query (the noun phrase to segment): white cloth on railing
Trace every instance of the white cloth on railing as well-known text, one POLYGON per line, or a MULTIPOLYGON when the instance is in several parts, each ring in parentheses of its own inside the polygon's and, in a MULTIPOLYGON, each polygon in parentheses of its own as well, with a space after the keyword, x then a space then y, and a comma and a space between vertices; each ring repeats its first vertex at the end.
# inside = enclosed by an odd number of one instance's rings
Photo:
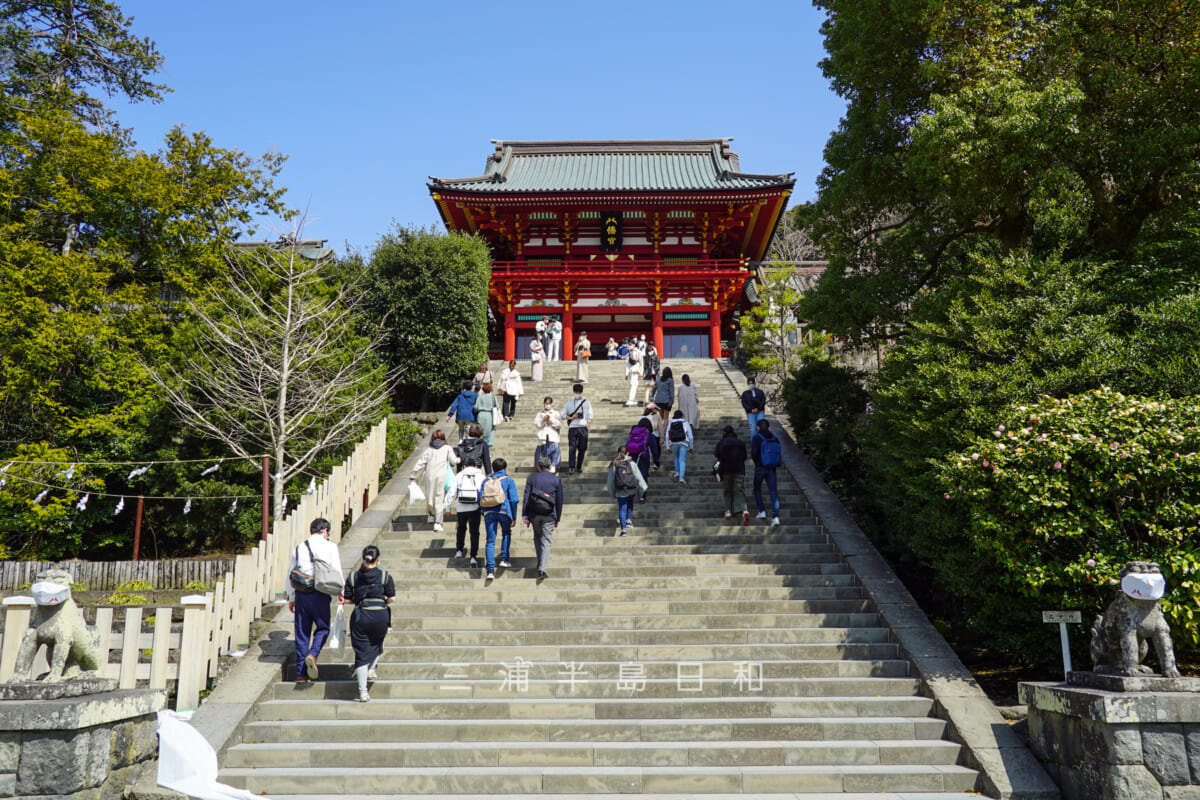
POLYGON ((157 725, 159 740, 158 770, 157 777, 158 785, 187 795, 198 800, 262 800, 262 796, 217 782, 218 762, 216 753, 204 736, 174 711, 159 711, 157 725))

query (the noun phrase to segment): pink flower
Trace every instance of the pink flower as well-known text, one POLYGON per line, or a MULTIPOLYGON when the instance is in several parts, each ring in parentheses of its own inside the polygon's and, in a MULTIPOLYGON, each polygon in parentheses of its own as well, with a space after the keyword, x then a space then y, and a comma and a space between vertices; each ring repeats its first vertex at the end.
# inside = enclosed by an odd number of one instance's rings
POLYGON ((1062 466, 1061 462, 1056 461, 1054 464, 1054 468, 1056 469, 1060 469, 1063 467, 1062 466))
POLYGON ((993 435, 995 436, 993 437, 999 438, 1003 435, 1001 431, 994 431, 993 435))
POLYGON ((971 455, 971 459, 977 461, 978 461, 980 457, 978 453, 972 453, 971 455))
POLYGON ((949 493, 945 493, 944 495, 944 499, 949 500, 951 496, 949 493))
POLYGON ((1087 566, 1092 567, 1096 566, 1096 561, 1090 558, 1085 562, 1087 566))
POLYGON ((989 466, 989 463, 987 459, 983 460, 982 465, 985 467, 989 466))
POLYGON ((1108 583, 1110 584, 1108 585, 1116 585, 1119 583, 1118 580, 1114 579, 1109 579, 1108 583))

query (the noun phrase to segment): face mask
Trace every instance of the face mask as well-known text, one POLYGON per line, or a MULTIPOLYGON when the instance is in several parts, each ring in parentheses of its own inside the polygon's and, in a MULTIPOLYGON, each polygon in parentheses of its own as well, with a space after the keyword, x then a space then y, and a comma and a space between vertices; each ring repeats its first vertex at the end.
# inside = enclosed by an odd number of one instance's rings
POLYGON ((1165 591, 1165 580, 1163 574, 1153 573, 1132 573, 1125 576, 1121 582, 1122 591, 1132 598, 1143 600, 1157 600, 1163 598, 1165 591))
POLYGON ((40 606, 54 606, 63 603, 69 596, 71 591, 70 587, 47 581, 42 581, 32 585, 30 589, 36 604, 40 606))
POLYGON ((573 396, 576 399, 578 399, 582 397, 581 393, 574 393, 573 396))
POLYGON ((546 410, 550 410, 552 408, 552 404, 545 404, 544 407, 546 410))

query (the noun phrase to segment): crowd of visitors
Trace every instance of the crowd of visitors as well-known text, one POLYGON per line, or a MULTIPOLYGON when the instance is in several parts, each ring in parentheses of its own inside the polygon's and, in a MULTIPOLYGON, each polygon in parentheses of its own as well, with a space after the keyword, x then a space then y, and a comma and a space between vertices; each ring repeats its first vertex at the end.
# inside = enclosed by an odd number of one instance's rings
MULTIPOLYGON (((509 361, 496 380, 486 361, 446 409, 446 423, 456 422, 458 446, 452 445, 441 427, 433 431, 409 478, 425 497, 427 520, 436 532, 443 532, 446 513, 455 514, 455 559, 485 570, 485 581, 494 581, 498 568, 512 568, 514 523, 518 520, 531 530, 539 583, 548 578, 553 536, 562 518, 565 495, 560 473, 562 432, 567 430, 567 475, 583 472, 594 415, 591 401, 584 396, 592 345, 584 332, 573 348, 578 370, 571 397, 560 411, 549 394, 533 417, 535 472, 526 479, 522 492, 508 472, 508 460, 493 456, 495 426, 516 421, 518 399, 525 393, 517 361, 509 361), (484 530, 484 549, 480 554, 480 526, 484 530)), ((663 450, 672 454, 672 478, 686 485, 689 455, 694 451, 700 418, 698 390, 686 373, 677 388, 671 367, 662 365, 654 346, 643 337, 617 342, 610 336, 605 348, 609 359, 622 361, 630 392, 624 405, 641 407, 641 412, 606 469, 606 490, 616 502, 620 537, 633 530, 634 505, 648 502, 652 472, 660 471, 663 450)), ((295 621, 298 684, 317 678, 317 659, 329 635, 332 597, 355 607, 348 624, 360 701, 367 701, 390 622, 390 605, 397 594, 391 576, 381 567, 378 547, 364 548, 360 566, 336 586, 318 581, 321 572, 342 575, 336 546, 329 541, 329 522, 320 518, 312 523, 310 537, 292 553, 288 596, 295 621)), ((740 517, 743 525, 751 524, 745 485, 747 459, 753 463, 753 496, 759 520, 769 518, 771 527, 780 525, 777 470, 781 463, 781 444, 764 415, 767 397, 751 378, 741 400, 751 432, 749 448, 728 424, 714 450, 713 472, 721 483, 725 520, 740 517)), ((531 380, 541 380, 543 360, 557 360, 561 341, 561 322, 546 318, 531 346, 531 380)))

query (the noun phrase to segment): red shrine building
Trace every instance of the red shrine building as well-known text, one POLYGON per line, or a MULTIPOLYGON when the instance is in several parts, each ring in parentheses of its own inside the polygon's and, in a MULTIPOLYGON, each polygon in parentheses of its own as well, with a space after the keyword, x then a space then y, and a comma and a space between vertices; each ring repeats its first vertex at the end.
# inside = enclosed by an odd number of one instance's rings
POLYGON ((729 139, 700 140, 497 142, 480 177, 431 178, 428 188, 448 229, 482 235, 491 251, 490 311, 504 331, 503 359, 528 358, 535 325, 544 315, 561 317, 563 325, 563 357, 570 360, 576 334, 587 331, 595 358, 602 358, 606 339, 646 334, 665 358, 718 357, 732 330, 733 313, 742 302, 744 285, 766 252, 794 185, 792 174, 763 175, 742 173, 729 139))

